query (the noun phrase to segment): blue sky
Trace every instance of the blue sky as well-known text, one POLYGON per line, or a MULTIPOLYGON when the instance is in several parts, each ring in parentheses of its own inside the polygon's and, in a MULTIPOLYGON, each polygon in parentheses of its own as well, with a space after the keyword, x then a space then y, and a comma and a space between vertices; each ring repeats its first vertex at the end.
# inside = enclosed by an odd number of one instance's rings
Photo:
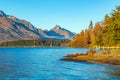
POLYGON ((13 15, 21 19, 24 19, 32 23, 35 27, 45 29, 49 29, 56 25, 56 24, 61 26, 62 27, 72 31, 75 32, 79 33, 82 29, 86 29, 88 26, 90 22, 90 20, 92 20, 94 24, 99 21, 101 21, 103 20, 105 15, 111 13, 112 10, 118 5, 120 5, 120 0, 0 0, 0 9, 3 10, 6 14, 13 15))

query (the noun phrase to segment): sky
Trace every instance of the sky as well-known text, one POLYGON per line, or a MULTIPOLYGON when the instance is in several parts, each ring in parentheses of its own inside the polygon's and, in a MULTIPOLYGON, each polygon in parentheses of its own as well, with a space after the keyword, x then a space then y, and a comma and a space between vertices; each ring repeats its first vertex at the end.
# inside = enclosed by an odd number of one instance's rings
POLYGON ((32 23, 36 28, 40 28, 44 30, 47 29, 49 30, 50 29, 56 25, 60 25, 61 27, 69 30, 73 32, 79 33, 81 30, 86 29, 87 29, 89 25, 91 20, 92 20, 94 25, 96 24, 94 23, 104 20, 104 16, 107 14, 110 14, 112 10, 114 10, 116 6, 120 5, 120 0, 0 0, 0 10, 1 10, 7 14, 10 15, 16 16, 17 18, 26 20, 32 23))

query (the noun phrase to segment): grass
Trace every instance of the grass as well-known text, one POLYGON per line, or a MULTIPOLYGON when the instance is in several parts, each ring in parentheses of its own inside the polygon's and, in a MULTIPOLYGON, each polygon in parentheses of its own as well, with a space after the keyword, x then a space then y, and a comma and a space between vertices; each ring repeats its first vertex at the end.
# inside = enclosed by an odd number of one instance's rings
POLYGON ((120 65, 120 50, 118 49, 110 50, 106 50, 102 52, 95 52, 97 51, 90 49, 92 50, 87 51, 86 54, 81 53, 79 54, 80 53, 72 54, 67 54, 65 58, 64 58, 60 60, 69 61, 80 61, 91 62, 100 63, 111 64, 116 65, 120 65))

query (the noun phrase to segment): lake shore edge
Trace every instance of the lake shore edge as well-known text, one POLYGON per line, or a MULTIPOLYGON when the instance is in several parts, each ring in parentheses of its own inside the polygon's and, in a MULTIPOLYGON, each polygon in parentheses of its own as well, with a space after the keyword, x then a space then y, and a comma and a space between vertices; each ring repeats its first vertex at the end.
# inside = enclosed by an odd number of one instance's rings
POLYGON ((116 65, 120 65, 120 50, 109 50, 101 52, 96 52, 96 50, 90 49, 90 50, 85 53, 86 54, 80 53, 72 54, 68 54, 63 58, 59 60, 65 61, 69 61, 82 62, 89 62, 93 63, 106 64, 116 65))

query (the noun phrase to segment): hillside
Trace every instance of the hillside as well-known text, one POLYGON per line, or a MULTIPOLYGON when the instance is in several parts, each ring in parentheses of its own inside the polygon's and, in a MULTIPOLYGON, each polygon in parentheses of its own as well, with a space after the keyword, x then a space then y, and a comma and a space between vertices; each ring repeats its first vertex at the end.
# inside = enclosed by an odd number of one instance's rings
POLYGON ((19 19, 14 16, 8 15, 4 13, 4 12, 0 10, 0 43, 3 42, 18 40, 32 40, 36 39, 45 40, 69 40, 73 38, 73 36, 74 38, 76 34, 75 34, 72 32, 68 30, 64 29, 59 26, 59 28, 57 28, 58 26, 58 25, 54 27, 50 30, 49 31, 45 31, 41 29, 39 29, 34 26, 29 22, 28 21, 19 19), (57 29, 55 29, 56 27, 57 29), (52 34, 49 34, 50 33, 52 34))
POLYGON ((120 46, 120 6, 116 7, 116 9, 112 11, 110 15, 106 15, 103 21, 101 22, 96 23, 94 27, 92 21, 91 20, 89 27, 88 25, 88 29, 84 30, 83 30, 77 35, 75 39, 71 40, 68 44, 65 45, 72 47, 89 47, 104 46, 108 47, 112 46, 116 47, 120 46))

